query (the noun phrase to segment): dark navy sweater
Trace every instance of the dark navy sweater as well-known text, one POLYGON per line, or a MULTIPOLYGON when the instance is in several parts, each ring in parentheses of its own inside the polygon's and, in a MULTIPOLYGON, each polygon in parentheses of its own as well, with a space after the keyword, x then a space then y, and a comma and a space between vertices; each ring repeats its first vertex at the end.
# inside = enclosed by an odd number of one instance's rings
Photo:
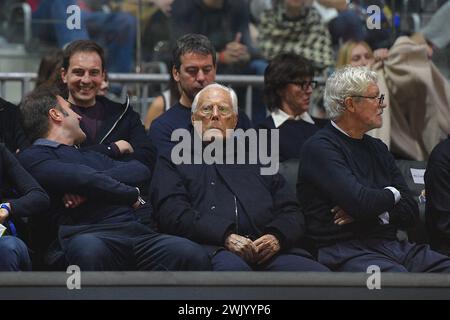
MULTIPOLYGON (((182 105, 178 102, 152 122, 148 135, 149 135, 153 144, 156 148, 159 155, 169 156, 173 147, 179 142, 176 141, 171 141, 171 136, 173 131, 180 128, 189 130, 192 128, 191 119, 191 109, 182 105)), ((238 120, 237 127, 246 130, 252 127, 251 122, 245 113, 241 112, 238 115, 238 120)))
POLYGON ((100 223, 116 223, 135 220, 131 206, 138 199, 138 190, 134 187, 145 183, 150 177, 150 172, 148 168, 138 161, 118 162, 100 153, 89 151, 81 151, 71 146, 64 145, 42 139, 38 139, 35 144, 19 154, 19 159, 22 164, 42 186, 50 196, 51 204, 47 218, 56 231, 58 225, 82 225, 100 223), (65 193, 72 193, 86 197, 87 201, 76 208, 68 209, 64 207, 62 200, 65 193))
POLYGON ((306 234, 318 247, 334 244, 338 242, 353 239, 379 238, 392 240, 396 239, 396 227, 410 227, 418 213, 418 207, 386 146, 379 140, 365 134, 361 140, 351 138, 334 128, 330 123, 305 142, 301 152, 297 190, 297 194, 300 204, 304 211, 307 229, 306 234), (356 220, 352 223, 342 226, 334 224, 334 215, 330 210, 337 205, 356 220), (401 193, 401 199, 396 205, 393 193, 384 187, 394 186, 401 193), (387 211, 390 216, 390 224, 381 224, 378 216, 387 211))

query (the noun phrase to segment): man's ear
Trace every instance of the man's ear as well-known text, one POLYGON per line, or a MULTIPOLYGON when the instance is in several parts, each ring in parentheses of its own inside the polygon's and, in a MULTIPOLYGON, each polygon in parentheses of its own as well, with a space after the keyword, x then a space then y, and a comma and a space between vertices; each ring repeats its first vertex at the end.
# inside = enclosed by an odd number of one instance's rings
POLYGON ((60 73, 61 78, 63 82, 63 83, 67 84, 66 75, 67 77, 67 71, 63 68, 61 68, 60 73))
POLYGON ((179 73, 179 69, 178 71, 174 65, 172 68, 172 75, 175 81, 178 82, 180 81, 179 73))
POLYGON ((351 97, 346 97, 344 100, 344 104, 345 108, 351 112, 354 112, 355 110, 354 101, 353 103, 353 98, 351 97))
POLYGON ((236 129, 238 120, 238 114, 234 114, 233 117, 233 128, 231 129, 236 129))
POLYGON ((57 108, 53 108, 49 110, 48 114, 50 118, 51 119, 57 122, 60 122, 62 120, 63 116, 62 112, 56 109, 57 108))
POLYGON ((195 113, 191 113, 191 121, 192 125, 194 125, 194 121, 197 121, 195 113))

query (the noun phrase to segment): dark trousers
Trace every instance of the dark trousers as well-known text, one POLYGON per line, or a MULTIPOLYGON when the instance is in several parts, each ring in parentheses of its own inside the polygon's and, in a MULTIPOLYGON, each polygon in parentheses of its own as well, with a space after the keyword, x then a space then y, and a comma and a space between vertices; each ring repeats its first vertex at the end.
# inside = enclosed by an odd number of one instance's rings
POLYGON ((31 263, 27 247, 23 241, 18 238, 10 236, 0 237, 0 271, 29 271, 31 268, 31 263))
POLYGON ((368 267, 372 265, 378 266, 382 272, 427 272, 450 273, 450 258, 445 256, 430 249, 429 245, 420 244, 416 244, 405 241, 374 239, 368 240, 353 240, 340 243, 319 249, 318 254, 318 261, 334 271, 355 272, 367 272, 368 267))
POLYGON ((268 262, 260 265, 250 265, 237 255, 227 250, 220 250, 212 258, 211 264, 212 262, 213 271, 309 271, 324 272, 329 271, 329 269, 313 260, 299 255, 289 254, 285 254, 277 255, 269 260, 268 262))
MULTIPOLYGON (((81 270, 89 271, 124 270, 151 270, 155 271, 200 270, 211 270, 209 257, 205 249, 199 245, 184 238, 156 233, 147 227, 137 222, 104 225, 78 226, 61 226, 59 234, 59 250, 63 253, 66 265, 78 265, 81 270)), ((55 256, 55 250, 48 256, 55 256)))

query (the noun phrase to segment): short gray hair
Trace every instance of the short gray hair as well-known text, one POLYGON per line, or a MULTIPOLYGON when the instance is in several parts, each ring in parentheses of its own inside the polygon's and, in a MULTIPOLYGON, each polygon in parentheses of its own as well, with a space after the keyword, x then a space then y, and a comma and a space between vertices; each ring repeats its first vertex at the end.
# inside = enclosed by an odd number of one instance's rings
POLYGON ((346 97, 352 96, 363 95, 366 91, 370 83, 377 83, 378 79, 376 72, 372 71, 366 67, 356 67, 346 66, 337 70, 327 79, 324 94, 324 102, 325 108, 330 119, 335 120, 341 116, 345 109, 344 101, 346 97))
POLYGON ((197 93, 193 101, 191 108, 191 112, 194 113, 196 110, 198 106, 199 99, 202 93, 207 90, 212 88, 221 89, 227 92, 230 96, 234 113, 238 114, 238 100, 237 96, 235 92, 232 88, 216 83, 211 83, 205 87, 200 91, 197 93))

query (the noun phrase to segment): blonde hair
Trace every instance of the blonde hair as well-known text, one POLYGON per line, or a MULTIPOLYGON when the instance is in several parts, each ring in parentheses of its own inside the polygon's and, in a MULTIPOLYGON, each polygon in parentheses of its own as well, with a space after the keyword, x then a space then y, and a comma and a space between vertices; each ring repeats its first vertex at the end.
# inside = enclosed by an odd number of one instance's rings
POLYGON ((364 41, 358 41, 350 40, 346 42, 339 48, 339 50, 336 64, 336 68, 341 68, 351 63, 351 55, 353 50, 356 46, 360 45, 364 46, 373 56, 373 51, 369 45, 364 41))

